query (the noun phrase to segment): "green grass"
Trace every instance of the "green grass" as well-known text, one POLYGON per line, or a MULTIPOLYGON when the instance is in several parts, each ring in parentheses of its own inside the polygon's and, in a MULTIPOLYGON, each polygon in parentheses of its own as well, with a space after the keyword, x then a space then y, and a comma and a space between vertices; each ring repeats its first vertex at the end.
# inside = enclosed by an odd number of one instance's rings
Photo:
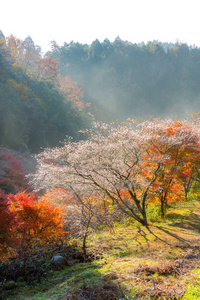
POLYGON ((17 290, 10 291, 7 295, 7 299, 16 299, 14 300, 22 299, 27 300, 32 299, 34 300, 39 299, 43 300, 54 299, 59 299, 65 295, 70 289, 75 289, 80 288, 83 284, 88 285, 97 285, 102 283, 101 274, 98 270, 99 266, 94 262, 89 264, 78 264, 74 266, 69 268, 65 268, 64 270, 60 271, 54 271, 50 272, 49 277, 43 280, 41 284, 36 284, 33 286, 27 286, 20 288, 17 290))
POLYGON ((137 299, 149 299, 150 295, 155 296, 153 299, 171 299, 169 298, 164 298, 165 293, 169 295, 174 293, 177 298, 181 300, 200 299, 200 269, 195 270, 200 252, 199 244, 200 238, 200 201, 191 200, 193 201, 182 202, 175 205, 169 209, 165 220, 159 219, 157 223, 153 223, 149 226, 149 230, 135 223, 116 224, 112 232, 105 229, 91 235, 88 244, 88 250, 99 256, 98 260, 88 263, 77 264, 60 271, 51 271, 46 279, 43 279, 41 283, 33 286, 23 286, 23 282, 19 282, 19 287, 12 291, 5 291, 4 294, 5 299, 16 300, 22 299, 27 300, 31 299, 36 300, 61 299, 67 294, 74 290, 92 286, 100 286, 104 284, 106 276, 110 273, 116 274, 117 278, 109 280, 118 285, 124 292, 129 300, 133 296, 137 299), (149 270, 154 273, 148 274, 149 270), (164 276, 162 272, 167 272, 164 276), (180 266, 176 266, 179 262, 180 266))
POLYGON ((191 272, 194 274, 193 279, 189 285, 187 287, 186 292, 183 298, 183 300, 199 300, 200 298, 200 269, 198 269, 191 272))

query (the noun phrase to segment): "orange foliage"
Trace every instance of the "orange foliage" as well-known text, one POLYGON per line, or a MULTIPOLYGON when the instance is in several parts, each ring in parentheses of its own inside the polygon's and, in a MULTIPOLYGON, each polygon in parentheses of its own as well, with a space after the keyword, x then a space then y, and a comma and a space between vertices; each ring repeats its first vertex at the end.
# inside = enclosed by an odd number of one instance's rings
POLYGON ((150 202, 162 202, 166 205, 167 205, 174 202, 181 201, 185 200, 185 196, 184 191, 182 184, 175 179, 171 180, 169 177, 162 180, 160 177, 157 181, 156 181, 153 187, 154 191, 155 190, 157 189, 157 193, 152 193, 150 197, 150 202))
MULTIPOLYGON (((5 43, 4 47, 9 53, 12 59, 12 65, 18 69, 22 69, 27 75, 32 77, 38 80, 51 80, 54 84, 57 89, 62 93, 66 101, 70 101, 74 109, 82 110, 83 109, 90 106, 90 103, 87 103, 82 100, 84 93, 78 86, 77 83, 72 81, 69 76, 62 77, 57 73, 59 72, 57 60, 48 57, 42 58, 40 52, 34 44, 33 41, 29 41, 27 48, 26 42, 16 38, 12 35, 5 39, 6 43, 5 43)), ((21 93, 26 95, 26 87, 17 84, 13 82, 15 88, 21 93)))
POLYGON ((36 61, 36 67, 38 76, 37 77, 38 81, 39 79, 48 80, 57 80, 58 74, 58 64, 57 60, 50 58, 41 58, 36 61))
MULTIPOLYGON (((168 156, 162 164, 162 168, 160 169, 159 174, 157 179, 154 183, 151 188, 152 193, 149 198, 150 202, 159 201, 162 205, 166 205, 170 203, 183 200, 187 198, 187 194, 191 180, 197 172, 200 165, 200 151, 199 147, 198 138, 197 138, 191 142, 185 142, 183 138, 180 143, 175 146, 172 145, 167 151, 168 156)), ((189 131, 193 129, 183 124, 179 121, 177 121, 172 124, 168 126, 164 132, 169 138, 173 136, 178 138, 181 133, 185 131, 189 131)), ((162 145, 156 144, 151 147, 149 153, 157 153, 156 155, 162 155, 163 147, 167 149, 167 145, 162 145)), ((150 176, 151 172, 152 171, 148 172, 148 168, 153 168, 153 164, 148 164, 148 155, 146 155, 146 161, 144 164, 149 167, 143 170, 143 174, 146 176, 150 176)))
POLYGON ((37 71, 36 61, 40 59, 40 54, 36 49, 34 45, 30 45, 29 49, 26 49, 24 42, 21 40, 16 38, 12 35, 6 38, 6 42, 8 47, 8 51, 9 51, 13 59, 13 67, 16 67, 19 71, 20 67, 27 75, 31 76, 36 77, 37 71))
MULTIPOLYGON (((198 137, 193 135, 193 140, 187 139, 182 139, 182 134, 187 132, 189 138, 191 131, 192 133, 192 128, 185 124, 182 124, 180 120, 168 125, 168 126, 159 133, 160 135, 165 137, 164 142, 155 135, 148 145, 149 145, 148 151, 142 155, 141 172, 137 177, 141 184, 145 184, 145 182, 149 182, 153 179, 152 175, 157 167, 157 163, 160 159, 160 166, 155 182, 151 185, 148 200, 149 203, 160 202, 161 206, 165 207, 172 202, 181 201, 187 198, 187 194, 191 183, 200 166, 200 147, 198 137), (180 139, 180 143, 174 144, 169 140, 172 138, 180 139), (164 161, 162 158, 164 153, 166 153, 164 161)), ((121 200, 131 201, 131 194, 125 190, 120 191, 121 200)), ((135 186, 135 192, 139 198, 143 191, 135 186)))
POLYGON ((71 194, 66 190, 59 188, 55 188, 50 191, 46 191, 46 193, 41 198, 52 202, 53 203, 54 203, 65 206, 68 204, 73 203, 74 201, 73 195, 71 194))
POLYGON ((16 62, 21 60, 22 57, 24 53, 24 44, 22 40, 16 38, 12 35, 10 35, 10 36, 6 38, 6 42, 9 47, 10 52, 13 58, 14 57, 16 60, 16 62))
POLYGON ((27 194, 23 192, 16 195, 9 195, 9 199, 11 203, 11 211, 16 215, 20 228, 18 229, 18 233, 22 241, 22 246, 29 246, 35 244, 41 245, 47 242, 51 242, 53 243, 59 240, 64 238, 65 233, 62 228, 64 225, 64 219, 63 208, 59 206, 52 204, 49 199, 41 198, 36 200, 34 194, 27 194))
POLYGON ((90 103, 87 103, 81 100, 83 98, 84 94, 80 87, 79 89, 78 86, 76 82, 73 82, 69 76, 66 76, 62 78, 60 77, 58 78, 58 82, 57 87, 61 93, 65 96, 66 101, 70 101, 72 104, 73 108, 78 109, 82 109, 90 106, 90 103))
POLYGON ((0 260, 4 260, 8 256, 13 256, 12 247, 16 245, 17 241, 16 234, 17 225, 16 218, 15 214, 11 212, 7 198, 7 196, 2 192, 4 191, 0 190, 0 260))

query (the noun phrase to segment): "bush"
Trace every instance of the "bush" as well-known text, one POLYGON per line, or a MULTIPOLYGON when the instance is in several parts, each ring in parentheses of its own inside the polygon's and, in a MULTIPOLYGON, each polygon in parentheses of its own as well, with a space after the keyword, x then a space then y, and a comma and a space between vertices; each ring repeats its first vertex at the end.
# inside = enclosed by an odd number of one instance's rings
POLYGON ((161 217, 161 206, 156 203, 150 205, 148 205, 147 210, 147 218, 150 222, 154 222, 158 221, 161 217))
POLYGON ((16 231, 17 225, 16 215, 12 212, 11 212, 8 200, 6 196, 3 192, 4 191, 0 190, 0 261, 5 259, 7 256, 11 255, 12 251, 11 248, 15 246, 17 241, 17 239, 15 235, 16 231))

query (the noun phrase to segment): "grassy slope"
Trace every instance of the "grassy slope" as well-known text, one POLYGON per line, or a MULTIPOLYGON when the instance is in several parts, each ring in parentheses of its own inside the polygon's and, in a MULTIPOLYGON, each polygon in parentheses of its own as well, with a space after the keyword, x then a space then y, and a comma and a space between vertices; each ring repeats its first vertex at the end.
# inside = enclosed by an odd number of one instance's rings
POLYGON ((80 297, 80 292, 90 286, 98 285, 103 286, 106 282, 109 286, 113 282, 118 285, 123 294, 122 299, 178 299, 191 300, 200 299, 200 202, 196 201, 189 201, 191 202, 179 203, 173 208, 169 209, 166 220, 155 223, 147 229, 134 224, 124 225, 116 225, 112 232, 107 230, 91 235, 89 242, 90 243, 89 250, 97 254, 102 253, 101 257, 91 263, 75 265, 60 271, 51 272, 49 278, 40 284, 34 286, 20 287, 5 294, 5 299, 22 299, 26 300, 31 299, 38 299, 42 300, 55 299, 85 299, 80 297), (73 298, 72 296, 74 290, 79 291, 79 298, 73 298), (125 293, 128 298, 123 298, 125 293))

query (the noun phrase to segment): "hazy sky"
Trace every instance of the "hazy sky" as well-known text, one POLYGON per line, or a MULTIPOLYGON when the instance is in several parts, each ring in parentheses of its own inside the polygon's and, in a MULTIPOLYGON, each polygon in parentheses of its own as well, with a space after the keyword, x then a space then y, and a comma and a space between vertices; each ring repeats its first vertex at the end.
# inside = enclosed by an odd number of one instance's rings
POLYGON ((60 46, 65 42, 72 41, 89 44, 97 38, 102 42, 106 37, 112 42, 118 35, 123 40, 127 40, 134 43, 151 41, 155 39, 164 42, 176 42, 177 40, 190 44, 200 46, 200 19, 199 14, 200 0, 95 0, 2 0, 0 6, 1 10, 0 27, 6 37, 12 34, 18 38, 23 39, 30 35, 36 44, 41 46, 44 52, 48 50, 50 41, 55 40, 60 46))

